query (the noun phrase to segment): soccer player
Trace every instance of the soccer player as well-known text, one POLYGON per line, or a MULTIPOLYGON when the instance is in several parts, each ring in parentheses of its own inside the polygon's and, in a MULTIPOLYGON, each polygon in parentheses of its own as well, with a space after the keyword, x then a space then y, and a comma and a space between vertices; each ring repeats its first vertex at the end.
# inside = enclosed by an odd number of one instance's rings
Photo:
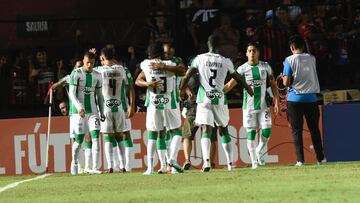
MULTIPOLYGON (((79 174, 84 173, 91 173, 92 171, 90 168, 91 164, 92 152, 91 154, 92 144, 91 139, 89 134, 87 133, 86 132, 85 139, 85 150, 84 148, 85 165, 83 169, 78 163, 78 172, 79 174)), ((57 82, 52 85, 51 88, 54 92, 60 88, 65 87, 67 94, 69 90, 70 76, 71 75, 66 75, 57 82)), ((70 126, 69 124, 70 137, 74 142, 75 140, 75 135, 72 121, 71 117, 73 112, 72 108, 76 108, 72 104, 70 97, 69 99, 68 110, 68 114, 70 118, 70 126)), ((80 64, 78 60, 75 65, 74 69, 79 68, 82 66, 82 60, 80 64)))
MULTIPOLYGON (((181 58, 175 56, 175 49, 168 43, 163 43, 164 55, 164 60, 172 61, 177 67, 171 67, 174 69, 183 70, 182 74, 176 74, 174 78, 174 93, 176 100, 176 108, 168 110, 174 117, 174 118, 178 119, 177 123, 181 123, 180 100, 179 93, 178 91, 181 79, 185 72, 185 66, 181 58)), ((182 140, 182 130, 180 125, 179 127, 172 129, 167 129, 166 133, 165 142, 166 140, 167 151, 166 156, 167 162, 176 162, 180 145, 182 140)), ((158 62, 152 65, 154 69, 159 69, 161 65, 158 62)), ((172 167, 171 172, 176 174, 176 169, 172 167)))
MULTIPOLYGON (((260 165, 265 165, 264 158, 263 150, 267 143, 270 137, 272 124, 271 122, 270 101, 268 101, 266 96, 267 86, 271 86, 272 93, 274 96, 274 113, 277 114, 279 109, 279 96, 272 70, 268 63, 259 60, 259 47, 257 43, 250 42, 247 46, 246 54, 248 61, 239 67, 237 68, 237 72, 244 77, 246 82, 253 89, 254 95, 252 98, 245 90, 243 94, 243 125, 247 131, 247 145, 251 160, 252 165, 252 169, 256 169, 260 165), (261 129, 261 135, 259 143, 257 147, 255 141, 257 127, 261 129)), ((224 90, 227 92, 231 90, 238 82, 232 79, 225 86, 224 90)))
POLYGON ((197 72, 199 73, 200 84, 197 96, 197 109, 195 121, 196 124, 201 126, 202 132, 201 145, 203 157, 203 164, 202 171, 207 173, 210 169, 210 144, 211 146, 210 136, 215 122, 220 128, 220 134, 228 165, 228 170, 232 170, 232 160, 231 155, 232 151, 230 143, 231 139, 228 132, 229 113, 228 110, 225 92, 223 91, 225 78, 228 72, 230 72, 230 76, 242 85, 248 91, 250 95, 254 95, 252 90, 234 69, 232 62, 228 59, 218 54, 219 38, 213 34, 208 37, 208 46, 209 52, 196 56, 189 69, 186 73, 180 85, 180 95, 183 95, 185 89, 189 79, 193 75, 197 72))
POLYGON ((115 137, 115 133, 119 133, 125 129, 125 115, 121 106, 121 95, 122 91, 120 91, 125 77, 125 72, 122 66, 118 65, 114 62, 114 53, 113 49, 109 48, 102 48, 100 55, 100 59, 103 66, 97 67, 94 69, 100 73, 101 73, 102 79, 102 93, 104 100, 104 109, 103 109, 105 118, 101 124, 101 133, 103 133, 105 141, 104 147, 106 160, 108 165, 107 173, 113 173, 114 164, 113 155, 113 144, 115 137))
POLYGON ((78 161, 79 151, 84 138, 85 134, 89 132, 92 140, 92 157, 93 165, 92 174, 100 174, 99 166, 100 150, 99 145, 100 121, 98 109, 99 107, 101 117, 103 117, 103 97, 101 92, 102 90, 102 81, 101 74, 93 70, 96 55, 90 52, 85 52, 83 60, 83 67, 73 70, 70 77, 70 81, 69 96, 75 108, 71 108, 72 112, 71 120, 70 122, 74 124, 75 141, 72 146, 72 152, 71 175, 77 175, 78 161))
MULTIPOLYGON (((159 172, 160 173, 166 172, 166 163, 165 159, 166 153, 165 129, 175 129, 181 127, 181 121, 170 109, 176 109, 176 100, 174 82, 175 73, 180 73, 184 71, 170 61, 162 61, 161 58, 163 54, 163 47, 161 43, 150 44, 148 49, 149 59, 145 59, 141 64, 140 67, 142 71, 136 79, 136 85, 142 87, 147 87, 147 93, 145 105, 147 106, 146 123, 146 128, 148 132, 147 157, 148 168, 144 175, 149 175, 153 174, 153 158, 155 151, 155 145, 156 145, 161 165, 159 172), (154 68, 153 63, 160 63, 159 68, 154 68)), ((177 164, 175 160, 170 160, 169 164, 179 172, 183 172, 183 169, 177 164)))

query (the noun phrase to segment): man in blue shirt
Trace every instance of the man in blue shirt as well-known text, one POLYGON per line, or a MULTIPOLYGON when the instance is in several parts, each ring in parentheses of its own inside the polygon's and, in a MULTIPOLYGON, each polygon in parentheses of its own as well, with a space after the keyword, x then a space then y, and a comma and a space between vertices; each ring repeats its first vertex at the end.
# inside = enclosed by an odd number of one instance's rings
POLYGON ((289 40, 289 44, 292 55, 286 58, 284 62, 283 78, 283 82, 286 87, 288 87, 287 109, 290 120, 296 153, 297 159, 296 166, 302 166, 304 162, 303 142, 302 135, 304 119, 302 118, 305 117, 308 127, 310 131, 311 137, 316 154, 318 163, 325 161, 324 156, 322 142, 319 127, 319 119, 320 115, 317 103, 317 98, 316 93, 320 93, 320 89, 316 69, 316 60, 314 56, 303 52, 304 48, 304 40, 299 36, 292 36, 289 40))

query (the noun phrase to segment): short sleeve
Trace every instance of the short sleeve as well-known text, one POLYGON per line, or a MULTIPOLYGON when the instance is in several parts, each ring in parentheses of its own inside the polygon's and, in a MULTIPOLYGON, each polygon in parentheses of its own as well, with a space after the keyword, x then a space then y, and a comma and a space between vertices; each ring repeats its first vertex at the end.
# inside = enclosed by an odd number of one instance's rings
POLYGON ((291 67, 291 66, 287 59, 285 59, 284 64, 283 75, 286 76, 291 77, 293 73, 291 67))
POLYGON ((225 64, 227 69, 230 73, 231 74, 235 72, 233 63, 232 62, 230 59, 225 59, 225 64))
POLYGON ((199 58, 201 57, 197 56, 192 60, 190 67, 191 68, 198 68, 200 59, 199 58))

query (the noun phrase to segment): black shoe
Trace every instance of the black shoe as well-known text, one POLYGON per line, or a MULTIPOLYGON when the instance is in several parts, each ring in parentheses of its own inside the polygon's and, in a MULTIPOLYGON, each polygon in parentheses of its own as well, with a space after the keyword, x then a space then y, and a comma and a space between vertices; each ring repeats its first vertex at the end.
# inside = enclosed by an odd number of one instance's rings
POLYGON ((189 170, 191 166, 191 162, 190 161, 186 161, 183 166, 184 171, 185 170, 189 170))

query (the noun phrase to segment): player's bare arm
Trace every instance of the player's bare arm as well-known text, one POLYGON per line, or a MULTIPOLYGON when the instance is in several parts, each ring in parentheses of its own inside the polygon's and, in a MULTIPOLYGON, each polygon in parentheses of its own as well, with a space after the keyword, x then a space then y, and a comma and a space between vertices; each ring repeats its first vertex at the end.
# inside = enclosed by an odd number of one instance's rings
POLYGON ((179 76, 183 76, 185 73, 185 66, 183 64, 173 65, 175 66, 171 65, 167 65, 164 63, 151 63, 151 68, 154 70, 164 70, 172 72, 179 76))
POLYGON ((138 76, 135 82, 136 85, 140 87, 158 87, 162 85, 163 81, 159 80, 160 81, 151 81, 147 82, 146 80, 145 73, 142 71, 138 76))
POLYGON ((291 82, 290 77, 281 75, 281 78, 282 76, 284 86, 289 87, 291 82))
POLYGON ((277 115, 279 111, 280 107, 279 93, 278 90, 274 76, 271 74, 272 75, 268 75, 270 76, 268 77, 271 89, 274 96, 274 111, 275 115, 277 115))
POLYGON ((195 74, 196 74, 198 70, 195 68, 189 68, 185 74, 185 75, 182 80, 180 84, 179 91, 180 96, 182 97, 184 96, 184 92, 186 87, 188 83, 190 78, 195 74))
POLYGON ((62 87, 66 84, 66 80, 59 80, 58 82, 54 83, 51 87, 51 88, 54 92, 62 87))
POLYGON ((231 74, 230 74, 232 78, 236 80, 236 82, 240 84, 248 93, 251 96, 255 95, 254 94, 252 89, 244 80, 239 73, 235 72, 231 74))
POLYGON ((128 85, 127 88, 127 92, 129 92, 130 103, 127 113, 127 118, 132 118, 135 113, 135 93, 134 86, 132 85, 128 85))
POLYGON ((231 79, 229 82, 224 85, 224 92, 227 93, 233 89, 237 84, 236 80, 235 79, 231 79))

